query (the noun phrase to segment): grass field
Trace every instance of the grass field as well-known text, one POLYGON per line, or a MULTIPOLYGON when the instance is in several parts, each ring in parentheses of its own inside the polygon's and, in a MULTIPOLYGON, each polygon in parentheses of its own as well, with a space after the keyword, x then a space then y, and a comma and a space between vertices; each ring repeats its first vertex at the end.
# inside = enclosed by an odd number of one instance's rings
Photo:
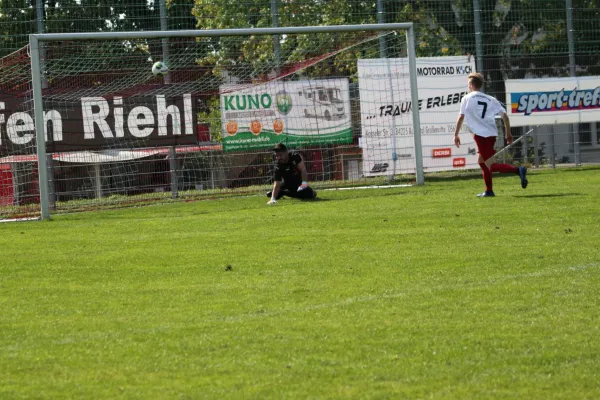
POLYGON ((266 206, 266 196, 185 203, 56 216, 52 221, 0 224, 0 398, 128 398, 294 399, 298 398, 571 399, 600 399, 600 168, 532 171, 528 190, 521 190, 517 177, 495 177, 496 198, 475 198, 482 189, 481 178, 431 181, 421 187, 369 190, 321 191, 317 201, 282 200, 277 206, 266 206))

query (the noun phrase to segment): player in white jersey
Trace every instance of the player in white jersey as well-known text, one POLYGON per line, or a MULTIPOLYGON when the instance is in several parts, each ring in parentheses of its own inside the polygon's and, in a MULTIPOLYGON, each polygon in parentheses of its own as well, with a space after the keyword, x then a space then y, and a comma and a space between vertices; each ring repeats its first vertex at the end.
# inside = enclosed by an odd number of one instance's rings
POLYGON ((479 154, 478 160, 486 187, 485 192, 477 195, 479 197, 494 197, 492 182, 492 172, 511 173, 520 175, 522 189, 528 186, 526 175, 527 171, 526 167, 518 167, 508 164, 492 164, 490 168, 484 162, 495 154, 494 146, 497 138, 497 130, 495 120, 496 115, 500 115, 504 123, 506 139, 509 144, 513 141, 510 129, 510 122, 505 109, 497 99, 480 91, 483 86, 484 78, 480 73, 473 73, 468 76, 468 84, 469 94, 462 98, 460 113, 456 125, 454 140, 456 146, 460 147, 459 133, 465 120, 473 133, 479 154))

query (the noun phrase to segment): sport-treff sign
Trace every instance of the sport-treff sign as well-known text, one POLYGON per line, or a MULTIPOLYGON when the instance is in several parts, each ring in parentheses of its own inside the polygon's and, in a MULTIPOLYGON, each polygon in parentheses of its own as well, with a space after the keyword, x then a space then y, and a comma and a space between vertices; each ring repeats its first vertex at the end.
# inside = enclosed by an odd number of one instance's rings
MULTIPOLYGON (((367 59, 358 61, 363 155, 363 172, 364 176, 388 175, 393 171, 394 159, 396 160, 396 173, 415 173, 414 135, 412 121, 412 113, 415 108, 411 103, 410 80, 407 58, 393 58, 391 59, 367 59)), ((462 98, 467 94, 467 75, 475 71, 475 61, 469 57, 456 57, 426 57, 416 59, 419 100, 417 107, 420 113, 423 162, 425 171, 439 171, 465 168, 477 165, 476 147, 468 126, 464 124, 460 134, 461 148, 455 148, 453 136, 462 98)))
MULTIPOLYGON (((196 128, 197 119, 191 94, 184 94, 180 96, 167 98, 163 95, 124 97, 120 96, 108 97, 82 97, 76 101, 67 101, 45 100, 44 105, 44 121, 47 152, 56 152, 83 150, 95 150, 111 148, 136 148, 191 144, 195 144, 197 140, 196 128)), ((31 154, 35 152, 34 147, 36 134, 31 100, 25 102, 22 96, 0 93, 0 155, 31 154)))
POLYGON ((278 81, 253 85, 221 85, 220 90, 220 99, 222 122, 224 151, 240 151, 272 147, 276 143, 282 142, 292 146, 299 146, 348 143, 352 141, 350 110, 349 85, 347 79, 322 79, 303 81, 278 81))
POLYGON ((511 80, 506 81, 508 113, 511 121, 511 126, 517 126, 574 123, 600 121, 600 77, 596 76, 576 77, 554 78, 511 80))

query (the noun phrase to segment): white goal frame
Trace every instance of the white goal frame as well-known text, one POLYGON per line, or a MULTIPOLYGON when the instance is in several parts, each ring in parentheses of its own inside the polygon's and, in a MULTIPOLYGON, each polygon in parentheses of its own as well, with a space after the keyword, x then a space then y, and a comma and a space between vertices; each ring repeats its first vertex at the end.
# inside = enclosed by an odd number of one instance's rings
MULTIPOLYGON (((41 219, 45 220, 50 218, 50 206, 48 176, 48 165, 45 140, 42 89, 42 61, 43 43, 54 41, 141 39, 149 39, 187 37, 205 37, 234 36, 303 34, 371 31, 389 31, 404 30, 406 36, 409 67, 411 98, 412 104, 418 104, 419 100, 418 94, 414 28, 413 23, 386 23, 384 24, 346 25, 324 26, 284 27, 241 29, 203 30, 174 30, 135 32, 101 32, 79 33, 53 33, 33 34, 29 35, 32 77, 35 129, 38 165, 41 219)), ((421 135, 419 112, 412 112, 415 151, 416 185, 424 184, 421 135)))

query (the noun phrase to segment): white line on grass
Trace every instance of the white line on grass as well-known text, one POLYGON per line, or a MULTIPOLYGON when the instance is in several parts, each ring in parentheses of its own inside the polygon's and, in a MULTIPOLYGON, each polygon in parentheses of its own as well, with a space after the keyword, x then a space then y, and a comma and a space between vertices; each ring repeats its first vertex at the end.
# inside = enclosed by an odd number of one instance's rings
POLYGON ((569 271, 579 272, 600 267, 600 263, 592 263, 583 265, 564 268, 555 268, 542 271, 538 271, 530 273, 502 276, 495 278, 491 278, 460 284, 445 284, 433 287, 429 287, 424 290, 416 290, 385 294, 379 294, 347 298, 338 302, 317 304, 311 305, 296 309, 292 308, 272 311, 264 311, 236 316, 225 317, 225 321, 230 322, 236 322, 256 318, 263 318, 277 316, 287 313, 304 313, 318 310, 348 306, 354 303, 361 303, 380 300, 397 298, 413 294, 463 288, 468 287, 489 286, 494 284, 518 279, 542 277, 555 275, 558 273, 569 271))
POLYGON ((0 223, 21 222, 28 221, 33 221, 40 220, 40 218, 38 217, 26 217, 24 218, 8 219, 4 220, 0 220, 0 223))
POLYGON ((377 189, 396 188, 400 188, 411 187, 414 185, 408 184, 399 184, 397 185, 385 185, 365 186, 349 187, 335 188, 331 188, 321 189, 319 190, 328 191, 351 190, 366 189, 377 189))
MULTIPOLYGON (((559 267, 546 270, 522 274, 509 275, 460 284, 446 284, 430 287, 425 290, 418 290, 381 294, 376 294, 347 298, 337 302, 316 304, 303 307, 280 309, 282 310, 256 312, 235 316, 206 318, 202 320, 202 325, 213 325, 219 322, 225 322, 236 323, 256 319, 265 319, 271 317, 275 317, 290 313, 305 313, 317 310, 330 309, 347 306, 356 303, 362 303, 381 300, 399 298, 405 296, 451 289, 458 289, 468 287, 487 286, 517 279, 542 277, 570 271, 577 272, 600 268, 600 262, 588 264, 563 268, 559 267)), ((191 329, 191 324, 172 324, 156 326, 150 329, 128 329, 124 331, 102 331, 84 334, 85 338, 70 335, 53 341, 56 344, 69 344, 93 341, 100 339, 111 339, 125 335, 141 335, 161 334, 178 330, 191 329)), ((12 351, 20 351, 13 348, 12 351)))

